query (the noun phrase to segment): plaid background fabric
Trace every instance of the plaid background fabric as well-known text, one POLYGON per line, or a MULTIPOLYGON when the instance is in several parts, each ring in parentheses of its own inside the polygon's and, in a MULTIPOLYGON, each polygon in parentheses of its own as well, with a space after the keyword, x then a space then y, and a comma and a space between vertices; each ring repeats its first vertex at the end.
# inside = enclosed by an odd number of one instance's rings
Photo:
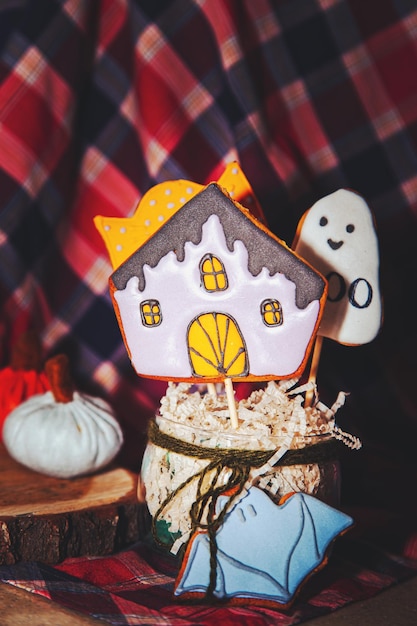
POLYGON ((415 552, 416 508, 406 493, 415 487, 415 443, 417 427, 417 403, 415 397, 417 335, 414 304, 417 270, 417 7, 415 0, 367 2, 360 0, 101 0, 17 0, 0 4, 0 361, 7 365, 12 344, 24 329, 34 327, 41 335, 46 357, 62 351, 70 357, 72 372, 79 388, 105 397, 114 405, 127 437, 120 462, 138 469, 147 420, 153 412, 166 385, 137 377, 128 361, 109 296, 107 283, 111 268, 104 245, 93 225, 94 215, 129 216, 148 187, 167 179, 186 178, 203 184, 218 179, 227 161, 238 160, 255 191, 272 230, 291 245, 300 216, 320 197, 346 186, 364 195, 375 214, 381 253, 381 283, 385 306, 384 327, 376 341, 354 349, 325 340, 318 379, 322 400, 332 403, 340 389, 351 393, 339 423, 362 438, 365 450, 345 459, 343 496, 348 504, 395 510, 409 530, 408 547, 415 552))
POLYGON ((139 465, 141 433, 165 386, 138 378, 130 366, 110 302, 107 282, 111 269, 105 248, 93 225, 94 215, 131 216, 140 197, 156 182, 180 177, 204 183, 218 178, 228 160, 239 160, 261 203, 271 229, 291 244, 300 215, 316 200, 340 187, 354 188, 366 198, 375 213, 381 248, 385 322, 381 335, 372 345, 351 349, 327 341, 318 378, 323 395, 328 387, 331 402, 340 388, 351 392, 349 408, 362 436, 400 442, 408 439, 403 432, 417 427, 413 383, 416 373, 416 334, 413 303, 416 271, 417 141, 417 15, 415 1, 379 2, 377 10, 359 0, 269 1, 178 0, 167 2, 112 0, 99 2, 42 0, 3 3, 0 15, 0 116, 0 239, 1 357, 5 365, 15 338, 29 325, 39 330, 47 356, 62 350, 69 355, 78 387, 106 396, 115 406, 128 435, 124 453, 127 464, 139 465))

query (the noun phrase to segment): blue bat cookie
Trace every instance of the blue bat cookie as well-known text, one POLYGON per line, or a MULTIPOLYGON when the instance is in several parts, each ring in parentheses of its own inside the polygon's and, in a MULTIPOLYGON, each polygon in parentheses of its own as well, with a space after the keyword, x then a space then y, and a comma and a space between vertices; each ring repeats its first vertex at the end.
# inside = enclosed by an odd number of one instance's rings
MULTIPOLYGON (((218 599, 243 598, 277 602, 285 605, 291 602, 303 580, 323 563, 329 544, 341 533, 353 524, 352 518, 311 496, 301 493, 294 494, 281 505, 275 505, 266 493, 253 486, 225 517, 225 521, 216 535, 217 555, 216 586, 212 594, 218 599)), ((210 572, 210 542, 206 532, 198 532, 191 539, 176 586, 175 594, 204 594, 209 586, 210 572)), ((225 503, 225 498, 219 498, 218 509, 225 503)))

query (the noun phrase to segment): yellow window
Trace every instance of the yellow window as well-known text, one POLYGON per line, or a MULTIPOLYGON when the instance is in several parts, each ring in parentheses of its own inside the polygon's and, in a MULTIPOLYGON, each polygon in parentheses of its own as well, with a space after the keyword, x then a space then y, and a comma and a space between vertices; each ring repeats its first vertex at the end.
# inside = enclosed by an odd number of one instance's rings
POLYGON ((283 321, 282 307, 279 301, 275 299, 265 299, 261 304, 261 313, 264 323, 268 326, 275 326, 282 325, 283 321))
POLYGON ((140 304, 140 308, 142 323, 145 326, 158 326, 162 321, 162 315, 159 301, 152 299, 144 301, 140 304))
POLYGON ((213 292, 226 290, 228 286, 227 277, 223 263, 215 256, 211 254, 207 254, 201 259, 200 266, 201 282, 206 291, 213 292))

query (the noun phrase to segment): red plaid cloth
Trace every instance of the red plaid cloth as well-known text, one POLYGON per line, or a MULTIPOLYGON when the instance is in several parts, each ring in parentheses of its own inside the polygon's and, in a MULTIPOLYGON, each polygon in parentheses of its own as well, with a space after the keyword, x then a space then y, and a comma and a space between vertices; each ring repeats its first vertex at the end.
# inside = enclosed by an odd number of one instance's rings
POLYGON ((381 334, 372 344, 353 349, 325 341, 319 371, 321 399, 332 403, 340 389, 351 392, 340 423, 363 438, 364 452, 344 460, 344 502, 350 505, 393 509, 408 521, 408 550, 415 551, 416 510, 406 493, 416 478, 414 454, 417 425, 417 404, 415 398, 417 335, 414 304, 417 269, 417 72, 417 8, 414 0, 367 2, 360 0, 206 0, 103 0, 98 3, 85 0, 22 0, 1 4, 0 21, 0 360, 7 366, 12 343, 29 325, 39 331, 47 356, 60 351, 68 353, 78 388, 106 397, 114 405, 127 437, 119 461, 138 470, 147 420, 157 405, 165 384, 138 379, 129 364, 109 297, 107 281, 111 268, 104 246, 92 223, 94 215, 128 216, 149 186, 167 179, 186 178, 203 184, 217 179, 228 161, 238 159, 261 204, 272 231, 291 244, 299 218, 314 201, 340 187, 354 188, 367 199, 375 214, 381 250, 385 322, 381 334))
POLYGON ((373 596, 382 589, 415 575, 417 564, 412 565, 363 543, 342 540, 336 545, 328 566, 307 582, 293 607, 286 612, 254 605, 234 607, 172 602, 173 583, 172 568, 164 557, 149 551, 146 546, 141 544, 123 553, 107 558, 70 559, 60 566, 55 568, 35 563, 22 563, 11 568, 0 567, 0 579, 53 600, 66 607, 103 620, 115 626, 136 626, 152 624, 156 626, 228 626, 236 623, 241 626, 294 625, 327 613, 354 601, 363 600, 373 596))

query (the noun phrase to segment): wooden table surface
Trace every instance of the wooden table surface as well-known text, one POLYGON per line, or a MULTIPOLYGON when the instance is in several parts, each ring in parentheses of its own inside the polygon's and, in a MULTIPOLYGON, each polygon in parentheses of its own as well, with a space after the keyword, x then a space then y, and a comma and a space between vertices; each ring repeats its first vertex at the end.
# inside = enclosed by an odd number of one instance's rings
POLYGON ((54 603, 44 598, 14 587, 8 584, 0 583, 0 620, 1 626, 45 626, 96 626, 105 622, 87 617, 65 609, 54 603))

